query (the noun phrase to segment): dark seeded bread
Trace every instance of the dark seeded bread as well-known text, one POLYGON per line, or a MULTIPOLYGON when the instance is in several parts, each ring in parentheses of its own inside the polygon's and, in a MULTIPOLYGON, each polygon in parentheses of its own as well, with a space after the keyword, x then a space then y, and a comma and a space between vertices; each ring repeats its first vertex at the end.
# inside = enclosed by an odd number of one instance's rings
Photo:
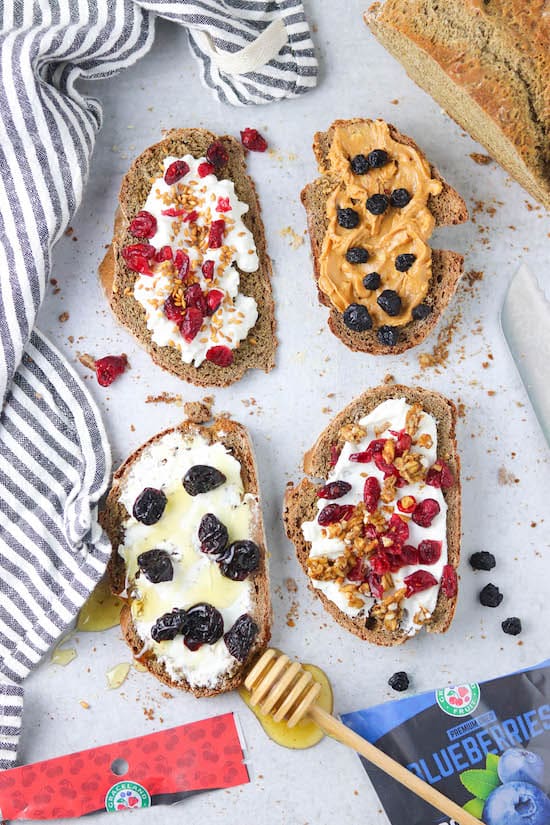
POLYGON ((119 321, 130 330, 159 366, 188 382, 201 386, 226 386, 240 379, 248 369, 257 368, 269 372, 274 366, 276 345, 274 307, 271 289, 271 262, 267 254, 265 236, 260 207, 254 184, 246 170, 246 149, 231 136, 219 137, 206 130, 189 128, 170 131, 165 139, 145 150, 134 162, 123 180, 119 197, 119 209, 115 217, 113 241, 100 267, 100 276, 112 310, 119 321), (228 148, 229 160, 221 174, 234 182, 236 194, 240 200, 249 204, 249 209, 242 220, 253 235, 259 259, 259 269, 252 273, 245 273, 239 270, 241 292, 254 298, 258 307, 258 319, 248 336, 234 352, 234 361, 230 367, 220 367, 206 360, 198 367, 183 362, 178 351, 170 346, 159 346, 151 340, 151 333, 147 328, 144 308, 133 298, 133 287, 137 275, 128 268, 120 252, 121 247, 137 242, 127 231, 128 222, 142 209, 151 187, 151 178, 159 176, 159 165, 167 155, 181 156, 188 154, 198 157, 204 156, 209 145, 217 138, 228 148))
MULTIPOLYGON (((328 323, 332 332, 351 350, 379 354, 398 354, 422 342, 435 326, 454 293, 463 270, 463 256, 455 252, 444 250, 432 250, 432 278, 425 302, 432 306, 432 313, 425 320, 411 322, 400 329, 399 341, 394 347, 388 347, 380 344, 376 336, 376 329, 360 333, 350 330, 343 322, 342 316, 324 293, 318 290, 319 303, 331 308, 328 323)), ((314 275, 317 283, 320 273, 320 257, 324 238, 327 228, 326 203, 329 196, 338 184, 338 179, 332 176, 328 156, 335 127, 362 122, 366 119, 357 118, 349 120, 336 120, 327 131, 314 134, 313 149, 322 176, 306 186, 301 193, 301 199, 306 211, 314 268, 314 275)), ((455 225, 467 221, 469 216, 464 200, 441 176, 436 167, 430 166, 432 176, 443 183, 441 194, 429 197, 428 206, 435 218, 436 226, 455 225)), ((399 133, 395 127, 388 123, 392 138, 398 142, 411 146, 420 151, 412 139, 399 133)))
POLYGON ((429 94, 535 198, 550 210, 550 22, 544 0, 445 0, 387 0, 384 4, 374 3, 365 14, 366 23, 385 48, 402 64, 411 78, 429 94))
MULTIPOLYGON (((259 489, 257 471, 252 445, 246 430, 242 425, 228 419, 218 418, 209 427, 188 421, 182 422, 178 427, 166 430, 156 435, 135 451, 114 474, 113 482, 99 520, 109 536, 112 546, 112 553, 108 568, 108 572, 113 593, 119 595, 124 591, 126 574, 124 561, 117 551, 124 538, 122 524, 129 514, 119 500, 121 483, 129 469, 145 448, 173 430, 202 434, 211 443, 222 442, 241 464, 241 477, 245 491, 259 497, 259 489)), ((253 617, 259 628, 259 632, 247 658, 232 675, 223 678, 215 688, 193 688, 185 679, 175 683, 154 656, 144 658, 143 663, 154 676, 171 687, 189 691, 198 697, 209 696, 234 689, 243 682, 250 661, 262 653, 269 641, 271 633, 271 608, 266 543, 261 514, 259 510, 257 520, 252 526, 251 537, 261 549, 261 566, 253 576, 255 593, 253 617)), ((137 634, 132 618, 129 605, 125 604, 122 610, 120 622, 124 636, 135 657, 143 650, 143 641, 137 634)))
MULTIPOLYGON (((305 454, 303 467, 306 473, 316 479, 326 479, 331 469, 330 462, 331 446, 337 442, 340 429, 346 424, 357 421, 387 399, 404 397, 409 404, 417 403, 437 420, 438 456, 447 462, 456 479, 455 486, 443 492, 448 506, 447 526, 448 561, 457 569, 460 556, 461 508, 460 463, 455 438, 456 409, 453 403, 438 393, 420 388, 413 388, 397 384, 382 386, 366 391, 346 407, 324 430, 313 447, 305 454)), ((295 546, 298 559, 306 574, 310 545, 303 537, 301 526, 303 522, 314 519, 317 513, 317 485, 307 478, 296 485, 289 483, 285 496, 284 517, 287 535, 295 546)), ((343 612, 319 590, 315 589, 308 576, 309 588, 321 601, 326 610, 346 629, 363 639, 384 646, 396 645, 407 641, 408 637, 401 631, 391 632, 384 628, 380 620, 372 618, 353 618, 343 612)), ((432 622, 426 626, 429 632, 443 633, 448 629, 454 615, 457 598, 448 599, 440 589, 432 622)))

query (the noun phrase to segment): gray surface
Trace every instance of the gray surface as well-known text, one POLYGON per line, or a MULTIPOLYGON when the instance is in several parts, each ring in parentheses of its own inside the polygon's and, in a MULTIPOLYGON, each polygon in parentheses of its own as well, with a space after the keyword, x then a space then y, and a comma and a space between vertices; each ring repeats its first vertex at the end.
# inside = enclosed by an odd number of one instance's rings
MULTIPOLYGON (((182 412, 178 407, 144 405, 145 396, 167 390, 195 400, 205 394, 158 371, 124 330, 115 327, 96 278, 96 268, 110 235, 119 182, 132 157, 159 137, 162 126, 199 125, 235 134, 249 124, 264 130, 276 154, 251 156, 249 166, 259 188, 274 271, 280 344, 274 373, 252 373, 233 388, 215 392, 217 410, 228 410, 250 427, 257 453, 271 554, 275 617, 273 642, 290 653, 323 666, 333 682, 337 711, 347 711, 392 698, 386 679, 398 668, 410 672, 414 692, 463 680, 480 679, 544 659, 548 654, 545 582, 549 576, 547 511, 548 451, 498 327, 498 312, 510 277, 524 260, 535 272, 548 253, 550 225, 542 210, 526 208, 527 196, 496 164, 477 166, 468 155, 481 149, 406 77, 402 69, 377 43, 361 22, 362 2, 330 3, 309 3, 321 59, 320 87, 298 100, 267 107, 241 110, 219 106, 201 86, 183 34, 175 27, 161 25, 153 52, 130 70, 91 89, 104 102, 104 127, 99 137, 83 204, 73 223, 75 240, 63 238, 54 253, 54 275, 62 289, 55 297, 50 287, 39 325, 75 363, 103 411, 116 463, 157 430, 177 422, 182 412), (420 636, 401 648, 377 649, 345 633, 323 610, 307 589, 280 520, 281 501, 286 481, 299 478, 301 456, 334 413, 364 388, 379 383, 388 372, 400 380, 439 389, 467 407, 458 425, 464 484, 464 537, 460 600, 454 624, 446 636, 420 636), (496 209, 492 218, 482 208, 468 226, 437 232, 435 242, 467 253, 466 269, 484 270, 484 279, 458 295, 445 318, 461 311, 446 368, 419 370, 418 354, 431 349, 436 339, 401 357, 378 358, 349 353, 326 329, 326 311, 317 305, 307 244, 293 251, 279 231, 290 225, 300 234, 306 225, 298 197, 300 188, 317 173, 310 148, 313 130, 326 127, 334 117, 382 116, 413 137, 474 208, 476 200, 496 209), (126 351, 133 369, 108 390, 100 388, 76 359, 77 350, 98 356, 126 351), (489 549, 498 555, 498 567, 491 574, 471 572, 467 560, 471 551, 489 549), (488 580, 500 585, 505 599, 496 611, 480 607, 475 595, 488 580), (525 630, 519 640, 502 634, 500 621, 510 615, 521 615, 525 630), (294 628, 286 625, 286 615, 294 598, 300 603, 294 628), (283 584, 291 576, 300 584, 297 599, 283 584), (63 310, 71 315, 65 324, 57 320, 63 310), (255 407, 242 403, 255 397, 255 407)), ((28 681, 21 759, 30 762, 229 710, 239 712, 248 742, 252 781, 248 786, 189 799, 180 814, 197 821, 248 825, 260 812, 264 823, 324 823, 350 821, 381 825, 387 821, 355 755, 329 740, 307 752, 284 751, 269 740, 235 694, 201 701, 182 694, 167 702, 154 678, 134 671, 119 691, 106 691, 105 671, 129 657, 117 629, 104 634, 78 634, 78 658, 65 669, 45 663, 28 681), (143 707, 154 709, 155 720, 146 720, 143 707), (90 702, 90 710, 80 708, 80 699, 90 702)), ((152 812, 133 812, 133 824, 165 821, 171 814, 159 807, 152 812)))

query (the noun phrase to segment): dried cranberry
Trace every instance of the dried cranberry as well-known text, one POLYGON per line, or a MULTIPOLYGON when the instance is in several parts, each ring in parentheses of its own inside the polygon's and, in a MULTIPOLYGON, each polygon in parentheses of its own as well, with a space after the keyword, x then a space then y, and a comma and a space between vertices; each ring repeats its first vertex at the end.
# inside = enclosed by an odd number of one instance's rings
POLYGON ((207 162, 204 162, 198 165, 198 174, 201 179, 205 177, 210 174, 215 174, 215 168, 212 164, 207 162))
POLYGON ((406 587, 406 596, 407 598, 416 593, 420 592, 437 585, 437 579, 430 573, 423 570, 418 570, 403 579, 406 587))
POLYGON ((179 326, 183 319, 183 315, 184 309, 180 306, 176 305, 175 301, 172 295, 171 295, 165 300, 163 309, 164 313, 168 320, 171 320, 179 326))
POLYGON ((222 345, 218 345, 210 348, 206 353, 206 359, 220 367, 228 367, 233 363, 234 355, 232 350, 226 346, 222 345))
POLYGON ((161 211, 161 215, 169 217, 178 217, 187 216, 187 210, 182 208, 178 209, 172 207, 161 211))
POLYGON ((132 514, 135 519, 146 526, 150 526, 157 523, 163 515, 167 502, 166 496, 162 490, 146 486, 136 498, 133 505, 132 514))
POLYGON ((454 485, 454 478, 452 473, 446 462, 440 459, 429 469, 425 480, 427 485, 437 488, 448 489, 454 485))
POLYGON ((193 465, 186 473, 182 481, 185 491, 192 497, 209 492, 219 487, 224 484, 226 480, 226 476, 216 468, 208 465, 193 465))
POLYGON ((198 219, 199 215, 199 213, 195 210, 193 210, 187 214, 183 219, 183 222, 187 222, 190 223, 194 222, 198 219))
POLYGON ((247 657, 253 644, 255 638, 259 632, 259 628, 255 621, 247 614, 241 614, 237 619, 229 631, 224 636, 224 641, 230 654, 239 661, 243 662, 247 657))
POLYGON ((225 213, 232 210, 229 197, 222 197, 220 196, 217 202, 216 211, 219 212, 225 213))
POLYGON ((390 430, 391 434, 396 437, 396 442, 395 451, 397 456, 401 456, 405 451, 409 450, 412 444, 412 438, 405 430, 397 431, 390 430))
POLYGON ((220 571, 222 575, 234 581, 243 581, 250 573, 254 572, 259 568, 261 555, 259 547, 252 541, 246 540, 240 540, 232 543, 225 551, 220 560, 220 571))
POLYGON ((350 460, 361 463, 367 463, 371 461, 374 455, 382 452, 386 439, 376 439, 371 441, 365 451, 358 453, 350 454, 350 460))
POLYGON ((345 505, 331 504, 324 507, 320 512, 317 520, 320 525, 324 526, 332 524, 342 520, 349 520, 355 508, 353 505, 345 505))
POLYGON ((189 274, 190 268, 190 259, 188 254, 181 249, 178 249, 174 260, 174 264, 177 272, 177 276, 182 280, 185 280, 189 274))
POLYGON ((354 453, 350 454, 349 459, 350 461, 358 463, 369 463, 372 459, 372 454, 367 451, 362 451, 364 452, 354 453))
POLYGON ((431 526, 433 519, 440 513, 440 505, 435 499, 425 499, 417 504, 412 515, 412 520, 418 525, 422 527, 427 527, 431 526))
POLYGON ((409 539, 409 528, 407 522, 396 513, 393 513, 389 521, 389 528, 385 535, 392 539, 395 544, 401 546, 409 539))
POLYGON ((370 570, 367 576, 367 580, 371 594, 374 598, 379 599, 383 598, 384 590, 381 583, 381 578, 378 574, 371 570, 370 570))
POLYGON ((119 356, 106 356, 95 361, 95 368, 97 380, 100 385, 105 387, 111 385, 117 377, 123 374, 128 365, 126 354, 119 356))
POLYGON ((373 571, 378 574, 382 575, 390 571, 391 564, 389 556, 383 551, 380 550, 370 558, 370 564, 373 571))
POLYGON ((157 619, 151 630, 151 636, 155 642, 159 642, 173 640, 178 633, 182 632, 183 624, 186 611, 182 609, 174 608, 172 612, 164 614, 157 619))
POLYGON ((332 500, 340 498, 346 494, 351 490, 351 485, 347 482, 338 480, 327 484, 320 488, 317 493, 318 497, 323 499, 332 500))
POLYGON ((195 650, 203 644, 213 644, 221 638, 223 634, 223 618, 220 612, 210 604, 206 603, 199 603, 187 609, 183 621, 182 631, 184 635, 184 643, 190 650, 195 650))
POLYGON ((452 565, 448 564, 443 567, 441 582, 441 588, 444 594, 448 598, 454 598, 457 594, 458 587, 456 570, 452 565))
POLYGON ((121 254, 126 260, 136 253, 143 255, 148 261, 156 255, 156 250, 154 246, 150 244, 137 243, 126 246, 121 249, 121 254))
POLYGON ((357 559, 355 563, 348 573, 346 577, 349 581, 355 581, 362 582, 366 581, 369 570, 366 557, 363 556, 357 559))
POLYGON ((206 293, 207 314, 210 315, 214 314, 221 304, 224 297, 224 293, 220 290, 214 289, 206 293))
POLYGON ((413 565, 418 565, 419 559, 418 550, 414 547, 410 545, 406 545, 401 548, 400 555, 402 561, 404 566, 413 565))
POLYGON ((160 248, 157 252, 155 256, 155 262, 161 263, 165 261, 172 260, 173 254, 171 246, 165 245, 160 248))
POLYGON ((202 325, 203 319, 203 315, 199 308, 194 307, 190 307, 185 310, 182 321, 179 326, 181 334, 186 342, 191 342, 197 335, 202 325))
POLYGON ((155 584, 160 582, 173 581, 174 572, 172 562, 169 554, 163 549, 154 548, 138 555, 137 562, 140 569, 149 581, 155 584))
POLYGON ((337 444, 332 444, 330 448, 330 466, 333 467, 337 464, 341 451, 342 447, 337 444))
POLYGON ((364 526, 364 532, 365 536, 371 540, 377 540, 379 537, 379 535, 375 525, 370 523, 364 526))
POLYGON ((403 497, 397 501, 397 507, 399 511, 405 513, 409 513, 413 512, 416 506, 416 500, 414 496, 407 495, 403 497))
POLYGON ((248 149, 252 151, 265 152, 268 146, 267 142, 263 136, 254 128, 246 128, 240 132, 242 144, 248 149))
POLYGON ((373 458, 375 465, 384 475, 384 479, 385 479, 391 476, 399 477, 399 473, 395 466, 387 463, 383 456, 382 452, 374 452, 373 458))
POLYGON ((369 476, 365 481, 363 493, 363 498, 368 512, 372 513, 376 511, 381 491, 381 487, 377 478, 373 476, 369 476))
POLYGON ((168 166, 165 172, 164 179, 167 185, 172 185, 176 183, 189 172, 189 166, 184 160, 176 160, 168 166))
POLYGON ((213 260, 207 260, 203 262, 201 269, 204 276, 206 280, 212 280, 214 275, 214 268, 215 264, 213 260))
POLYGON ((204 294, 199 284, 195 283, 189 286, 185 291, 184 295, 186 306, 198 309, 203 317, 208 314, 208 305, 204 294))
POLYGON ((423 565, 431 565, 436 563, 440 559, 442 548, 442 542, 434 540, 422 540, 418 546, 418 551, 419 563, 423 565))
POLYGON ((130 233, 136 237, 150 239, 156 234, 157 228, 157 221, 156 217, 146 210, 143 210, 138 213, 130 223, 129 228, 130 233))
POLYGON ((221 141, 217 140, 212 142, 208 148, 206 154, 206 158, 209 163, 213 165, 216 169, 225 165, 229 159, 229 155, 227 150, 221 141))
POLYGON ((203 553, 218 555, 222 555, 227 547, 228 539, 228 531, 225 525, 212 513, 207 513, 202 518, 198 530, 198 537, 201 544, 201 549, 203 553))
POLYGON ((211 222, 208 239, 208 247, 214 249, 221 248, 225 229, 225 221, 222 219, 211 222))

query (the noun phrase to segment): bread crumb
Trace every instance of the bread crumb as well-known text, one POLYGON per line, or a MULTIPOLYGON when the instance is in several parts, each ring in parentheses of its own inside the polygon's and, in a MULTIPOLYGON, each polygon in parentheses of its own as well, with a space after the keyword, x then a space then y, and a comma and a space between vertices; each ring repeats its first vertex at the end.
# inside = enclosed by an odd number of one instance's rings
POLYGON ((178 393, 169 393, 164 391, 158 395, 154 396, 150 395, 145 398, 145 403, 150 404, 162 403, 169 404, 173 404, 182 405, 183 401, 182 395, 178 393))
POLYGON ((286 588, 289 593, 294 593, 298 591, 298 586, 294 578, 290 577, 289 577, 284 580, 284 584, 286 588))
POLYGON ((288 226, 279 231, 282 237, 287 237, 289 244, 292 249, 298 249, 304 242, 304 237, 295 232, 293 228, 288 226))
POLYGON ((184 405, 184 412, 189 421, 198 424, 203 424, 210 420, 211 416, 211 407, 199 401, 187 402, 184 405))
POLYGON ((470 158, 476 163, 480 165, 487 165, 493 162, 493 160, 490 156, 483 154, 473 152, 475 153, 470 153, 470 158))
POLYGON ((63 311, 58 317, 59 322, 63 323, 70 319, 69 318, 69 312, 67 311, 63 311))
POLYGON ((469 285, 472 286, 478 281, 483 280, 484 275, 483 271, 471 270, 465 273, 465 277, 469 285))
POLYGON ((449 356, 449 347, 451 343, 457 327, 462 317, 462 313, 458 311, 439 332, 436 343, 433 348, 431 353, 421 353, 418 357, 418 362, 422 370, 431 367, 445 366, 449 356))
POLYGON ((81 699, 79 703, 82 708, 87 710, 88 709, 90 708, 90 704, 86 701, 81 699))
POLYGON ((498 484, 501 486, 511 486, 515 484, 519 483, 519 479, 511 472, 507 470, 505 466, 501 466, 498 471, 498 484))
POLYGON ((399 99, 394 99, 389 102, 394 105, 400 104, 399 103, 399 99))
POLYGON ((73 228, 74 227, 68 226, 64 233, 65 235, 70 237, 73 233, 74 232, 73 228))
POLYGON ((395 380, 393 375, 389 373, 387 373, 384 377, 383 379, 383 383, 387 385, 390 384, 394 383, 395 380))
POLYGON ((95 358, 91 355, 87 353, 77 353, 78 359, 82 365, 91 370, 95 372, 95 358))

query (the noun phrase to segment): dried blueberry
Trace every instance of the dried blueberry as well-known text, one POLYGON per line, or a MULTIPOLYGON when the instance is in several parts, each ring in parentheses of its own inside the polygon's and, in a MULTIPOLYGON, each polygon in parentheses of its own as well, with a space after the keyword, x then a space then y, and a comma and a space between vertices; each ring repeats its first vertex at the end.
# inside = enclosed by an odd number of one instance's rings
POLYGON ((475 553, 470 556, 469 560, 471 567, 475 570, 481 570, 488 571, 492 569, 497 565, 493 554, 487 551, 480 551, 475 553))
POLYGON ((253 542, 249 540, 239 540, 232 543, 226 550, 220 561, 220 572, 226 577, 234 581, 241 581, 245 579, 249 573, 255 572, 259 568, 260 562, 260 551, 257 545, 253 542))
POLYGON ((522 625, 521 620, 517 617, 509 617, 501 623, 502 630, 507 634, 515 636, 520 634, 522 630, 522 625))
POLYGON ((409 253, 404 253, 397 256, 395 260, 395 267, 398 271, 403 272, 407 271, 414 263, 416 259, 416 255, 409 253))
POLYGON ((396 345, 398 341, 399 337, 399 328, 387 325, 383 325, 378 329, 377 334, 377 338, 379 342, 384 345, 392 347, 396 345))
POLYGON ((346 253, 346 259, 349 263, 354 264, 358 264, 367 263, 369 256, 369 251, 362 247, 350 247, 346 253))
POLYGON ((167 501, 165 494, 161 490, 147 486, 137 497, 133 506, 133 515, 135 519, 148 526, 152 525, 158 522, 164 513, 167 501))
POLYGON ((410 684, 408 675, 405 671, 400 671, 395 673, 389 678, 388 683, 393 690, 401 692, 407 690, 410 684))
POLYGON ((186 611, 175 607, 171 612, 163 615, 157 619, 151 630, 151 636, 155 642, 173 640, 178 633, 182 632, 186 611))
POLYGON ((241 662, 245 660, 259 630, 258 626, 248 614, 242 614, 235 622, 231 629, 224 635, 224 640, 228 650, 231 655, 241 662))
POLYGON ((399 188, 392 191, 390 198, 390 202, 392 206, 398 208, 402 208, 407 205, 410 201, 412 197, 408 190, 404 188, 399 188))
POLYGON ((378 289, 381 283, 381 276, 376 272, 371 272, 363 278, 363 284, 366 290, 374 290, 378 289))
POLYGON ((149 581, 155 584, 160 582, 169 581, 173 579, 174 572, 172 562, 168 553, 164 550, 155 548, 140 554, 137 559, 138 566, 149 581))
POLYGON ((432 307, 426 303, 422 303, 415 306, 412 310, 412 316, 414 320, 423 320, 429 316, 432 311, 432 307))
POLYGON ((346 326, 352 330, 358 332, 362 332, 372 328, 372 320, 367 308, 361 304, 353 303, 347 307, 343 314, 343 320, 346 326))
POLYGON ((366 207, 369 212, 374 215, 380 215, 384 213, 388 207, 389 201, 386 195, 382 194, 376 194, 369 197, 366 202, 366 207))
POLYGON ((337 221, 340 226, 347 229, 354 229, 359 223, 359 214, 356 210, 349 208, 342 208, 338 207, 337 212, 337 221))
POLYGON ((359 154, 350 159, 350 164, 351 168, 354 174, 361 175, 366 173, 369 169, 369 162, 366 156, 362 154, 359 154))
POLYGON ((496 607, 500 605, 503 599, 503 594, 501 594, 498 587, 490 583, 482 589, 479 595, 479 601, 483 606, 492 607, 496 607))
POLYGON ((367 159, 371 168, 379 168, 383 166, 387 163, 389 159, 388 154, 385 150, 379 149, 375 149, 368 154, 367 159))
POLYGON ((213 644, 221 638, 223 634, 223 618, 220 612, 209 603, 198 603, 188 609, 185 614, 182 630, 184 637, 184 643, 191 650, 196 650, 203 644, 213 644))
POLYGON ((401 311, 401 299, 398 293, 394 290, 386 289, 378 296, 377 301, 378 305, 382 308, 385 313, 391 316, 397 316, 401 311))
POLYGON ((183 487, 190 496, 194 496, 211 491, 222 485, 226 480, 226 476, 217 469, 207 465, 195 465, 188 470, 183 479, 183 487))
POLYGON ((222 555, 228 543, 228 531, 224 524, 212 513, 207 513, 202 518, 198 530, 198 537, 201 544, 201 549, 204 553, 222 555))

